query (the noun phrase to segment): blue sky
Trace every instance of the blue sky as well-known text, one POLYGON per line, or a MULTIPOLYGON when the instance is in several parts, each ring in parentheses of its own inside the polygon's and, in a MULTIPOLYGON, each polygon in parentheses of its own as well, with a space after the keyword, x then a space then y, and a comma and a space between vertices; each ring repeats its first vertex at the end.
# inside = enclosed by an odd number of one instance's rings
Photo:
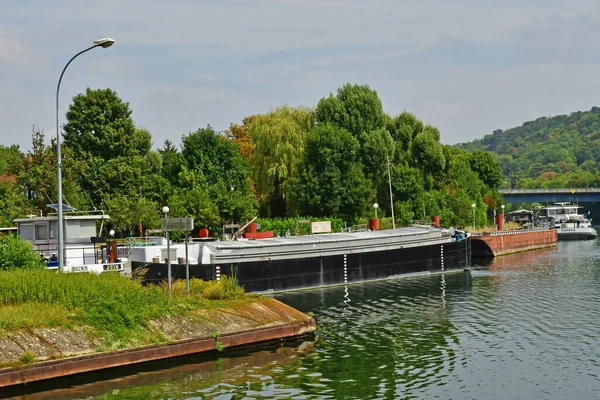
POLYGON ((346 82, 368 84, 379 92, 385 111, 393 115, 406 109, 441 130, 441 142, 450 144, 480 138, 498 128, 506 129, 535 118, 589 109, 600 104, 600 5, 599 1, 516 0, 414 0, 293 0, 203 1, 181 0, 112 0, 47 2, 42 0, 0 1, 0 145, 18 144, 25 150, 30 148, 32 125, 40 126, 49 138, 55 134, 55 88, 62 69, 71 56, 90 45, 95 38, 112 37, 117 41, 110 49, 96 49, 81 56, 68 69, 61 85, 60 106, 61 125, 70 99, 87 88, 111 88, 130 103, 136 125, 151 130, 155 147, 161 147, 166 138, 179 145, 181 136, 209 124, 221 131, 248 115, 266 112, 280 105, 311 106, 346 82))

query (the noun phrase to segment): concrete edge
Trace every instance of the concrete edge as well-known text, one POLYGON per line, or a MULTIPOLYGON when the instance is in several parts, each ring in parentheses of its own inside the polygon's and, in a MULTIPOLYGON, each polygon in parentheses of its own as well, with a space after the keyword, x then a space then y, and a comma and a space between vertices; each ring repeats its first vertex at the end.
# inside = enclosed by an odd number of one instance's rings
POLYGON ((289 339, 306 335, 316 330, 316 322, 312 317, 305 320, 268 327, 248 330, 220 335, 217 339, 206 337, 181 340, 170 344, 155 345, 106 353, 100 353, 55 360, 46 361, 23 367, 0 370, 0 388, 35 382, 39 381, 134 364, 200 353, 216 352, 215 346, 217 341, 225 348, 231 348, 280 339, 289 339))

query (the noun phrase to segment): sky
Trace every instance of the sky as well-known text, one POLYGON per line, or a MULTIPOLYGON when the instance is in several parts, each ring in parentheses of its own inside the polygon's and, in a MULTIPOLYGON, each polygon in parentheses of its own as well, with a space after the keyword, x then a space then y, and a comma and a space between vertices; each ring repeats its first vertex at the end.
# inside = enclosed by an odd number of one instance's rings
POLYGON ((378 92, 386 112, 394 116, 405 110, 441 130, 441 143, 450 144, 478 139, 496 129, 507 129, 539 117, 563 114, 600 106, 600 1, 570 0, 403 0, 168 0, 63 0, 56 2, 41 0, 0 0, 0 145, 18 144, 24 152, 30 149, 33 125, 43 130, 48 142, 56 133, 56 86, 62 69, 72 56, 91 45, 93 40, 110 36, 116 43, 108 49, 97 48, 78 57, 67 69, 59 90, 59 122, 62 126, 70 100, 84 90, 111 87, 130 105, 136 125, 151 130, 155 148, 160 148, 167 139, 179 146, 182 136, 208 125, 220 131, 250 115, 264 113, 279 106, 313 106, 345 83, 367 84, 378 92))

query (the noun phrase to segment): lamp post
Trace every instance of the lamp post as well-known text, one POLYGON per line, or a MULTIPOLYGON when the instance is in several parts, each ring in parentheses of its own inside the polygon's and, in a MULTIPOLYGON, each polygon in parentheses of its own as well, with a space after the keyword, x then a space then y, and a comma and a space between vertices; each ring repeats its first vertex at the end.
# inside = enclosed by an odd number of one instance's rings
POLYGON ((377 219, 377 210, 379 206, 378 203, 374 203, 373 205, 375 212, 375 219, 377 219))
POLYGON ((169 207, 167 206, 163 206, 162 211, 165 215, 166 236, 167 242, 167 257, 168 287, 169 295, 171 295, 171 290, 172 274, 171 268, 170 245, 170 237, 169 232, 168 219, 169 207))
POLYGON ((70 59, 62 70, 57 86, 56 95, 56 132, 57 138, 56 142, 57 150, 57 175, 58 197, 57 207, 58 209, 57 219, 58 241, 58 253, 59 271, 63 273, 64 266, 64 262, 63 211, 62 188, 62 172, 60 140, 59 123, 59 95, 60 85, 64 74, 67 68, 74 59, 80 55, 88 51, 97 47, 108 48, 114 44, 114 40, 110 38, 103 38, 93 42, 93 46, 79 52, 70 59))
POLYGON ((505 204, 501 205, 502 213, 502 221, 503 223, 505 219, 504 208, 505 210, 505 205, 503 205, 505 204))
POLYGON ((473 229, 475 232, 476 227, 475 212, 476 204, 474 203, 470 206, 472 206, 473 214, 473 229))

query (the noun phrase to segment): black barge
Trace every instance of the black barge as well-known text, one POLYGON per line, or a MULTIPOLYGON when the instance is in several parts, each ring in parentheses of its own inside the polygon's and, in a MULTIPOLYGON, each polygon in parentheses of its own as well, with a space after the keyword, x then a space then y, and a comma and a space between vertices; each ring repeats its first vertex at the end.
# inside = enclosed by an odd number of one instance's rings
MULTIPOLYGON (((269 292, 301 289, 392 278, 405 275, 426 274, 469 269, 471 256, 471 240, 469 235, 452 230, 422 227, 404 227, 389 230, 342 233, 334 233, 253 240, 216 241, 203 243, 188 243, 188 252, 191 277, 207 280, 219 279, 223 275, 231 275, 249 292, 269 292)), ((163 238, 156 238, 161 240, 150 246, 146 243, 131 244, 129 253, 133 268, 148 283, 167 280, 166 243, 163 238)), ((185 279, 186 273, 185 256, 185 244, 170 244, 173 279, 185 279)))

